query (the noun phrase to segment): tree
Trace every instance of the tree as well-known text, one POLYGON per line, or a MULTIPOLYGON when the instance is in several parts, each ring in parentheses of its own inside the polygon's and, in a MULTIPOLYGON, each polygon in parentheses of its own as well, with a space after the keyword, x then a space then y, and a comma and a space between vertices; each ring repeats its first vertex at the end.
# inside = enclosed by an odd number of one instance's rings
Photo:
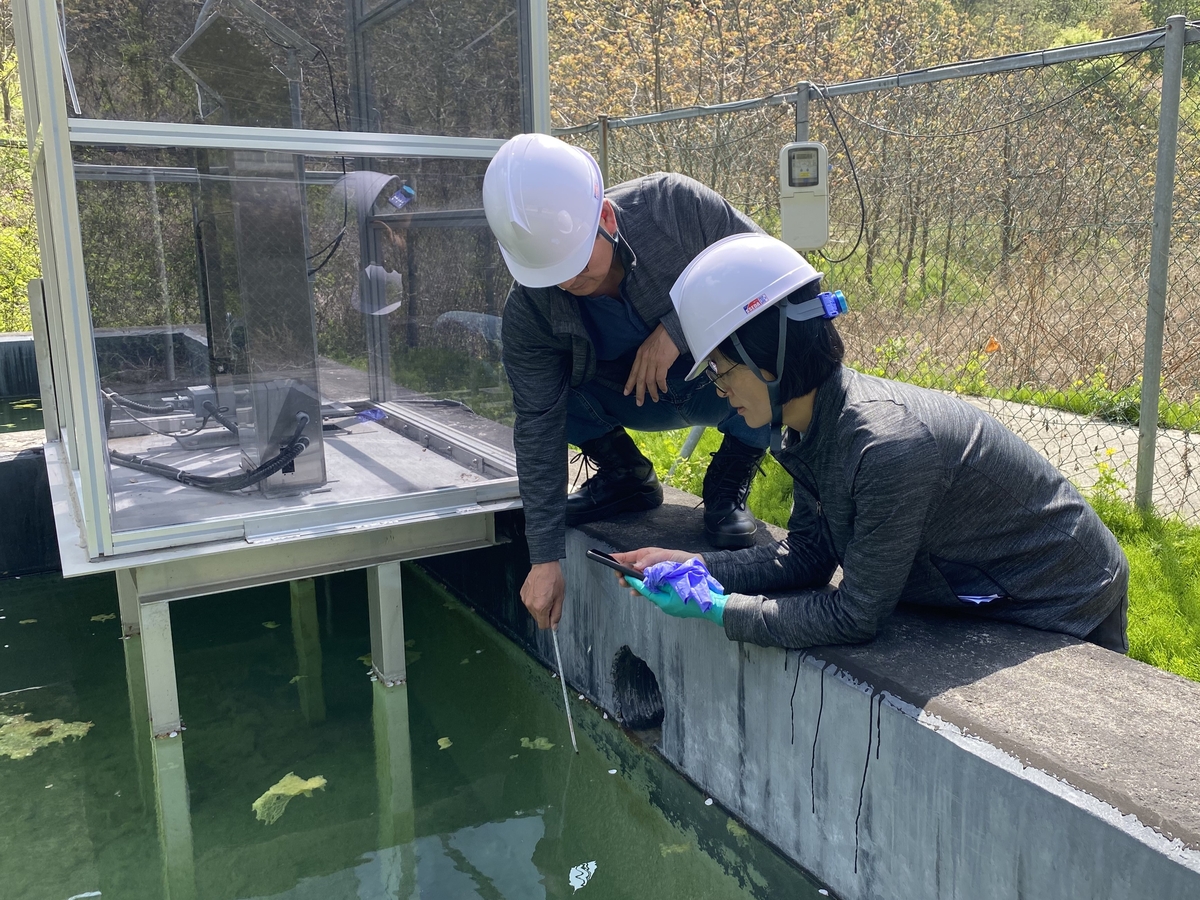
POLYGON ((37 248, 36 231, 22 101, 18 79, 11 6, 6 2, 0 8, 0 108, 4 116, 0 124, 0 331, 25 331, 31 327, 27 299, 27 283, 40 273, 37 248))

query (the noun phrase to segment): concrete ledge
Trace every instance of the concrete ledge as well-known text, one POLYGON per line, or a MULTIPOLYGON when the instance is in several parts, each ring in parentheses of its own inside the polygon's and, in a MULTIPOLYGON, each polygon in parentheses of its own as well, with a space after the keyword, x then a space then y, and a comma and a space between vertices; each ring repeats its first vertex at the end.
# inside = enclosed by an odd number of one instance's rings
MULTIPOLYGON (((663 509, 569 531, 566 568, 569 596, 559 634, 568 682, 611 713, 619 713, 621 692, 637 688, 615 682, 633 654, 655 675, 664 708, 658 748, 664 757, 745 822, 848 900, 886 898, 1196 898, 1200 894, 1200 686, 1061 635, 987 622, 910 613, 897 615, 872 644, 796 652, 734 644, 708 622, 671 619, 620 589, 613 577, 582 555, 587 546, 627 549, 646 544, 703 549, 700 516, 691 497, 670 491, 663 509), (627 663, 613 673, 618 654, 627 663)), ((553 655, 547 635, 537 633, 516 596, 528 562, 513 556, 517 544, 430 567, 545 662, 553 655)))

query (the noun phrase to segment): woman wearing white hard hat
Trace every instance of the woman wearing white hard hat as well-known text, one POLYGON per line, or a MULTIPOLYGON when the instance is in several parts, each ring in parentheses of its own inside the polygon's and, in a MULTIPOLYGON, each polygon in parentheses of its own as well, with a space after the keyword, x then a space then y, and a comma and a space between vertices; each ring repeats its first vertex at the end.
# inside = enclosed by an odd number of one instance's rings
POLYGON ((783 242, 761 235, 736 235, 702 252, 676 282, 671 294, 697 365, 691 376, 705 372, 749 424, 771 424, 773 454, 795 482, 788 537, 773 545, 701 555, 649 547, 616 555, 619 560, 647 574, 646 582, 629 583, 671 615, 706 618, 723 625, 730 639, 792 648, 870 640, 899 603, 936 607, 1074 635, 1125 653, 1128 564, 1116 540, 1070 483, 1040 455, 994 419, 953 396, 854 372, 842 364, 843 344, 832 319, 846 308, 840 294, 820 293, 820 274, 783 242), (674 564, 702 562, 714 580, 702 602, 685 601, 658 573, 674 564), (828 586, 838 566, 843 570, 839 586, 828 586))

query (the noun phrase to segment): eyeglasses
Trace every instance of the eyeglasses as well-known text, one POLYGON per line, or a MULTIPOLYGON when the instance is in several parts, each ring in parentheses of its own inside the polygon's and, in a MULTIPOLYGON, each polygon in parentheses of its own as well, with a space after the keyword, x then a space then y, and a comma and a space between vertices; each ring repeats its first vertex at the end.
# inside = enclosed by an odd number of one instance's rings
POLYGON ((743 363, 735 362, 727 369, 723 372, 720 372, 715 361, 709 360, 703 371, 709 380, 719 391, 728 392, 727 380, 728 374, 743 363))
MULTIPOLYGON (((597 241, 602 238, 615 248, 617 244, 617 238, 610 234, 602 227, 598 227, 597 241)), ((588 263, 576 277, 588 274, 590 267, 590 258, 588 263)))

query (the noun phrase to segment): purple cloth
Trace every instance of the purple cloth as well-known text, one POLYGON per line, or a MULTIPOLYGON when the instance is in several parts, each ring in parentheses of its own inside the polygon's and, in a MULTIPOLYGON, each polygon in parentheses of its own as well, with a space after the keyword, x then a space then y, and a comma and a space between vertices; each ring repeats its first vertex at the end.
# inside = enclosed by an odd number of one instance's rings
POLYGON ((387 414, 382 410, 375 408, 368 408, 357 414, 356 418, 358 422, 375 421, 381 421, 387 418, 387 414))
POLYGON ((652 591, 661 590, 666 586, 673 588, 685 604, 690 600, 698 605, 702 611, 707 612, 712 606, 711 593, 724 594, 724 587, 712 577, 700 559, 693 559, 685 563, 665 562, 652 565, 643 571, 643 580, 646 588, 652 591))

